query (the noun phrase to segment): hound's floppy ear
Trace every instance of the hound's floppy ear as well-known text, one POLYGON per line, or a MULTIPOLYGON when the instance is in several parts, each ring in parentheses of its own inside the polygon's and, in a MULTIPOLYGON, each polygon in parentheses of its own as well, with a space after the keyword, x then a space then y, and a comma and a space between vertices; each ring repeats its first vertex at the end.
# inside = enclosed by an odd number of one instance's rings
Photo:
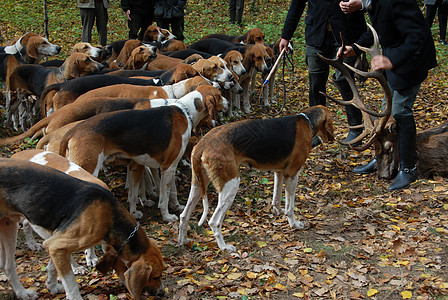
POLYGON ((147 282, 152 271, 152 267, 146 264, 143 258, 138 259, 140 260, 135 261, 132 265, 124 274, 125 278, 126 286, 128 290, 134 299, 140 299, 140 296, 146 283, 147 282))
POLYGON ((98 263, 95 268, 100 272, 103 274, 105 274, 112 269, 114 269, 122 282, 125 283, 125 281, 124 274, 127 268, 125 264, 120 257, 119 257, 117 252, 110 245, 106 245, 106 252, 98 263))
MULTIPOLYGON (((68 72, 69 72, 71 78, 74 78, 79 77, 78 68, 78 59, 75 58, 74 60, 72 56, 69 56, 66 61, 67 64, 65 64, 64 68, 68 68, 68 72)), ((63 72, 65 71, 64 69, 63 72)))
POLYGON ((37 41, 33 40, 32 42, 27 45, 27 53, 29 57, 36 59, 38 58, 38 51, 39 43, 37 41))

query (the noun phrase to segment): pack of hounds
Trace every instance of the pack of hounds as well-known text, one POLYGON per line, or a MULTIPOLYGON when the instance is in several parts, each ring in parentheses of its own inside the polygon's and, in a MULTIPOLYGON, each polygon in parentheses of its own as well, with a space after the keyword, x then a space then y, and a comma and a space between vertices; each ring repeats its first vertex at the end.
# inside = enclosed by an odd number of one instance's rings
MULTIPOLYGON (((326 107, 320 106, 309 108, 296 115, 264 119, 247 119, 223 124, 222 113, 243 115, 250 112, 250 93, 258 72, 262 78, 268 75, 279 53, 277 43, 268 46, 261 30, 255 27, 240 37, 213 33, 188 46, 165 30, 151 24, 146 31, 143 40, 122 40, 100 48, 84 43, 75 44, 66 60, 41 60, 61 53, 61 47, 34 33, 26 33, 0 47, 0 78, 5 88, 3 122, 24 133, 0 139, 0 146, 13 144, 26 138, 39 139, 36 149, 17 152, 9 158, 0 158, 0 268, 6 275, 19 299, 36 299, 40 296, 31 289, 25 289, 17 274, 14 255, 19 226, 23 226, 27 245, 33 250, 45 249, 51 258, 47 267, 47 288, 53 294, 65 292, 67 299, 82 299, 75 274, 88 271, 73 260, 71 253, 86 250, 87 265, 105 273, 113 269, 134 299, 139 299, 144 291, 161 297, 165 291, 162 281, 164 265, 160 248, 147 236, 137 219, 144 217, 137 204, 152 206, 156 197, 163 222, 179 222, 178 244, 187 244, 188 221, 198 202, 202 198, 204 208, 200 223, 205 222, 209 210, 207 187, 211 181, 218 193, 218 203, 208 223, 221 250, 236 251, 235 245, 225 243, 221 231, 222 224, 239 188, 239 165, 244 164, 261 171, 273 171, 275 175, 273 203, 274 214, 285 214, 291 228, 303 229, 305 225, 294 217, 294 205, 298 174, 312 148, 312 138, 316 136, 326 143, 334 140, 331 114, 326 107), (99 172, 110 163, 126 165, 129 211, 117 201, 104 182, 98 179, 99 172), (175 175, 180 160, 186 160, 192 171, 191 190, 185 207, 178 202, 175 175), (33 230, 45 240, 41 246, 33 239, 33 230), (103 254, 99 260, 94 251, 96 245, 102 245, 103 254), (285 209, 281 208, 283 183, 285 187, 285 209), (243 103, 240 112, 240 95, 243 103)), ((264 104, 268 106, 273 96, 273 84, 263 94, 264 104)))

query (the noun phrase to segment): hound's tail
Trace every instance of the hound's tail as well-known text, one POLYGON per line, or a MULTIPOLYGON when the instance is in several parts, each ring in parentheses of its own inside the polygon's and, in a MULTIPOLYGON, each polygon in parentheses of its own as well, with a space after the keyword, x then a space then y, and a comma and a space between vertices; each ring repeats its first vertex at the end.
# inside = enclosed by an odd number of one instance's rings
POLYGON ((40 96, 40 110, 42 117, 46 117, 47 110, 47 106, 52 106, 53 100, 54 95, 59 91, 60 91, 62 87, 64 82, 60 83, 52 84, 45 88, 40 96))
POLYGON ((209 210, 209 204, 207 194, 208 176, 204 168, 203 168, 201 159, 202 157, 202 149, 195 147, 192 152, 191 156, 192 174, 192 186, 196 184, 199 186, 200 191, 203 202, 203 213, 200 220, 198 224, 200 227, 204 223, 207 217, 209 210))

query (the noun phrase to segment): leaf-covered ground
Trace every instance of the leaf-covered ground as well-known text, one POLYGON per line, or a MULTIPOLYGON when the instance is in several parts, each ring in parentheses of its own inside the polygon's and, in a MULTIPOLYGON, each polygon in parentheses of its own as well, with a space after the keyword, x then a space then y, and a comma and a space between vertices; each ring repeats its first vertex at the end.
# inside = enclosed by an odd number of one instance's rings
MULTIPOLYGON (((290 230, 286 218, 273 215, 271 205, 273 175, 242 167, 240 190, 223 226, 224 239, 236 246, 239 253, 230 255, 218 250, 209 226, 200 227, 196 225, 203 208, 199 205, 191 220, 188 234, 192 242, 188 245, 180 247, 177 243, 178 223, 164 224, 157 208, 141 208, 144 213, 142 223, 149 236, 156 240, 162 250, 166 265, 164 280, 167 299, 440 299, 448 299, 448 249, 447 245, 448 223, 448 179, 436 176, 419 180, 406 191, 391 193, 386 191, 390 181, 379 180, 373 175, 357 176, 351 172, 353 167, 368 160, 372 155, 371 151, 357 152, 335 143, 322 145, 314 149, 302 170, 297 191, 295 215, 309 226, 304 230, 290 230)), ((227 7, 224 1, 190 0, 186 20, 186 42, 193 42, 206 33, 222 33, 237 34, 255 26, 260 27, 267 35, 267 41, 273 41, 279 37, 289 1, 254 1, 254 9, 250 10, 252 1, 247 1, 244 16, 245 27, 241 29, 227 23, 227 7)), ((448 112, 447 85, 447 48, 437 43, 439 65, 423 84, 415 106, 418 129, 425 129, 446 121, 448 112)), ((42 32, 42 3, 38 1, 6 1, 0 8, 0 29, 5 40, 28 31, 42 32)), ((295 40, 294 71, 285 70, 286 92, 285 108, 280 115, 298 113, 307 106, 308 81, 303 60, 303 24, 300 23, 295 40)), ((79 14, 73 3, 49 1, 50 40, 63 46, 65 56, 80 37, 79 14)), ((24 285, 38 291, 41 299, 59 299, 65 295, 51 296, 45 288, 47 256, 46 251, 35 252, 27 250, 21 232, 16 255, 19 275, 24 285)), ((83 296, 90 299, 109 299, 126 298, 126 290, 113 275, 102 276, 92 268, 88 274, 77 276, 83 296)), ((113 167, 101 176, 121 202, 126 206, 125 168, 113 167)), ((118 1, 113 1, 110 11, 109 40, 125 38, 127 31, 123 13, 119 10, 118 1)), ((190 186, 190 170, 180 166, 177 178, 180 202, 186 203, 190 186)), ((334 115, 337 136, 341 139, 347 132, 343 109, 332 103, 327 103, 334 115)), ((382 95, 376 83, 369 81, 359 89, 367 100, 379 102, 382 95)), ((259 104, 260 84, 252 100, 254 111, 248 117, 268 118, 268 109, 259 104)), ((13 299, 13 293, 4 275, 0 272, 0 299, 13 299)), ((270 112, 275 113, 284 101, 282 85, 276 85, 276 103, 270 112)), ((2 157, 27 148, 26 143, 2 148, 2 157)), ((209 191, 211 205, 216 205, 216 194, 211 187, 209 191)), ((2 136, 16 133, 4 126, 1 130, 2 136)), ((328 87, 330 95, 337 95, 335 87, 329 82, 328 87)), ((433 31, 436 41, 438 37, 438 28, 434 26, 433 31)), ((82 254, 77 254, 77 260, 84 262, 82 254)))

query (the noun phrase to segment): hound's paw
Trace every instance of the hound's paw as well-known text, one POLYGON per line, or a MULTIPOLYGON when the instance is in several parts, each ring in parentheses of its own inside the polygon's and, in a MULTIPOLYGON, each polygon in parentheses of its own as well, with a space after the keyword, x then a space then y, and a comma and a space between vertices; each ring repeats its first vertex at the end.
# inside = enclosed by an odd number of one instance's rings
POLYGON ((75 275, 85 275, 89 273, 89 270, 83 266, 77 265, 79 266, 72 266, 72 270, 75 275))
POLYGON ((34 300, 38 298, 38 295, 35 291, 27 289, 24 289, 20 291, 15 291, 16 294, 19 299, 28 300, 34 300))
POLYGON ((133 217, 137 219, 139 219, 143 217, 143 213, 141 211, 137 210, 136 211, 132 211, 130 212, 133 217))
POLYGON ((47 289, 51 292, 49 293, 54 294, 65 293, 65 290, 62 284, 58 283, 56 283, 48 284, 48 281, 47 283, 47 289))
POLYGON ((178 244, 180 245, 189 244, 187 243, 191 242, 191 240, 185 237, 181 237, 179 236, 178 240, 178 244))
POLYGON ((99 262, 99 258, 97 257, 95 253, 86 251, 86 262, 87 266, 91 267, 95 267, 98 263, 99 262))
POLYGON ((283 210, 274 206, 273 208, 272 206, 273 214, 278 216, 279 215, 283 214, 284 212, 283 210))
POLYGON ((178 221, 179 218, 176 215, 172 214, 169 214, 162 216, 164 222, 170 223, 178 221))
POLYGON ((179 205, 174 205, 171 207, 169 208, 172 210, 176 212, 182 212, 184 210, 185 206, 186 205, 182 205, 178 204, 179 205))
POLYGON ((40 251, 44 249, 44 248, 41 243, 37 243, 36 241, 29 241, 31 242, 26 242, 27 247, 31 250, 34 251, 40 251))
POLYGON ((227 252, 236 252, 236 250, 237 250, 235 246, 228 244, 226 244, 222 247, 220 247, 221 250, 227 252))
POLYGON ((290 223, 290 227, 294 229, 304 229, 305 227, 303 223, 299 221, 295 220, 294 221, 291 225, 291 221, 290 223))

